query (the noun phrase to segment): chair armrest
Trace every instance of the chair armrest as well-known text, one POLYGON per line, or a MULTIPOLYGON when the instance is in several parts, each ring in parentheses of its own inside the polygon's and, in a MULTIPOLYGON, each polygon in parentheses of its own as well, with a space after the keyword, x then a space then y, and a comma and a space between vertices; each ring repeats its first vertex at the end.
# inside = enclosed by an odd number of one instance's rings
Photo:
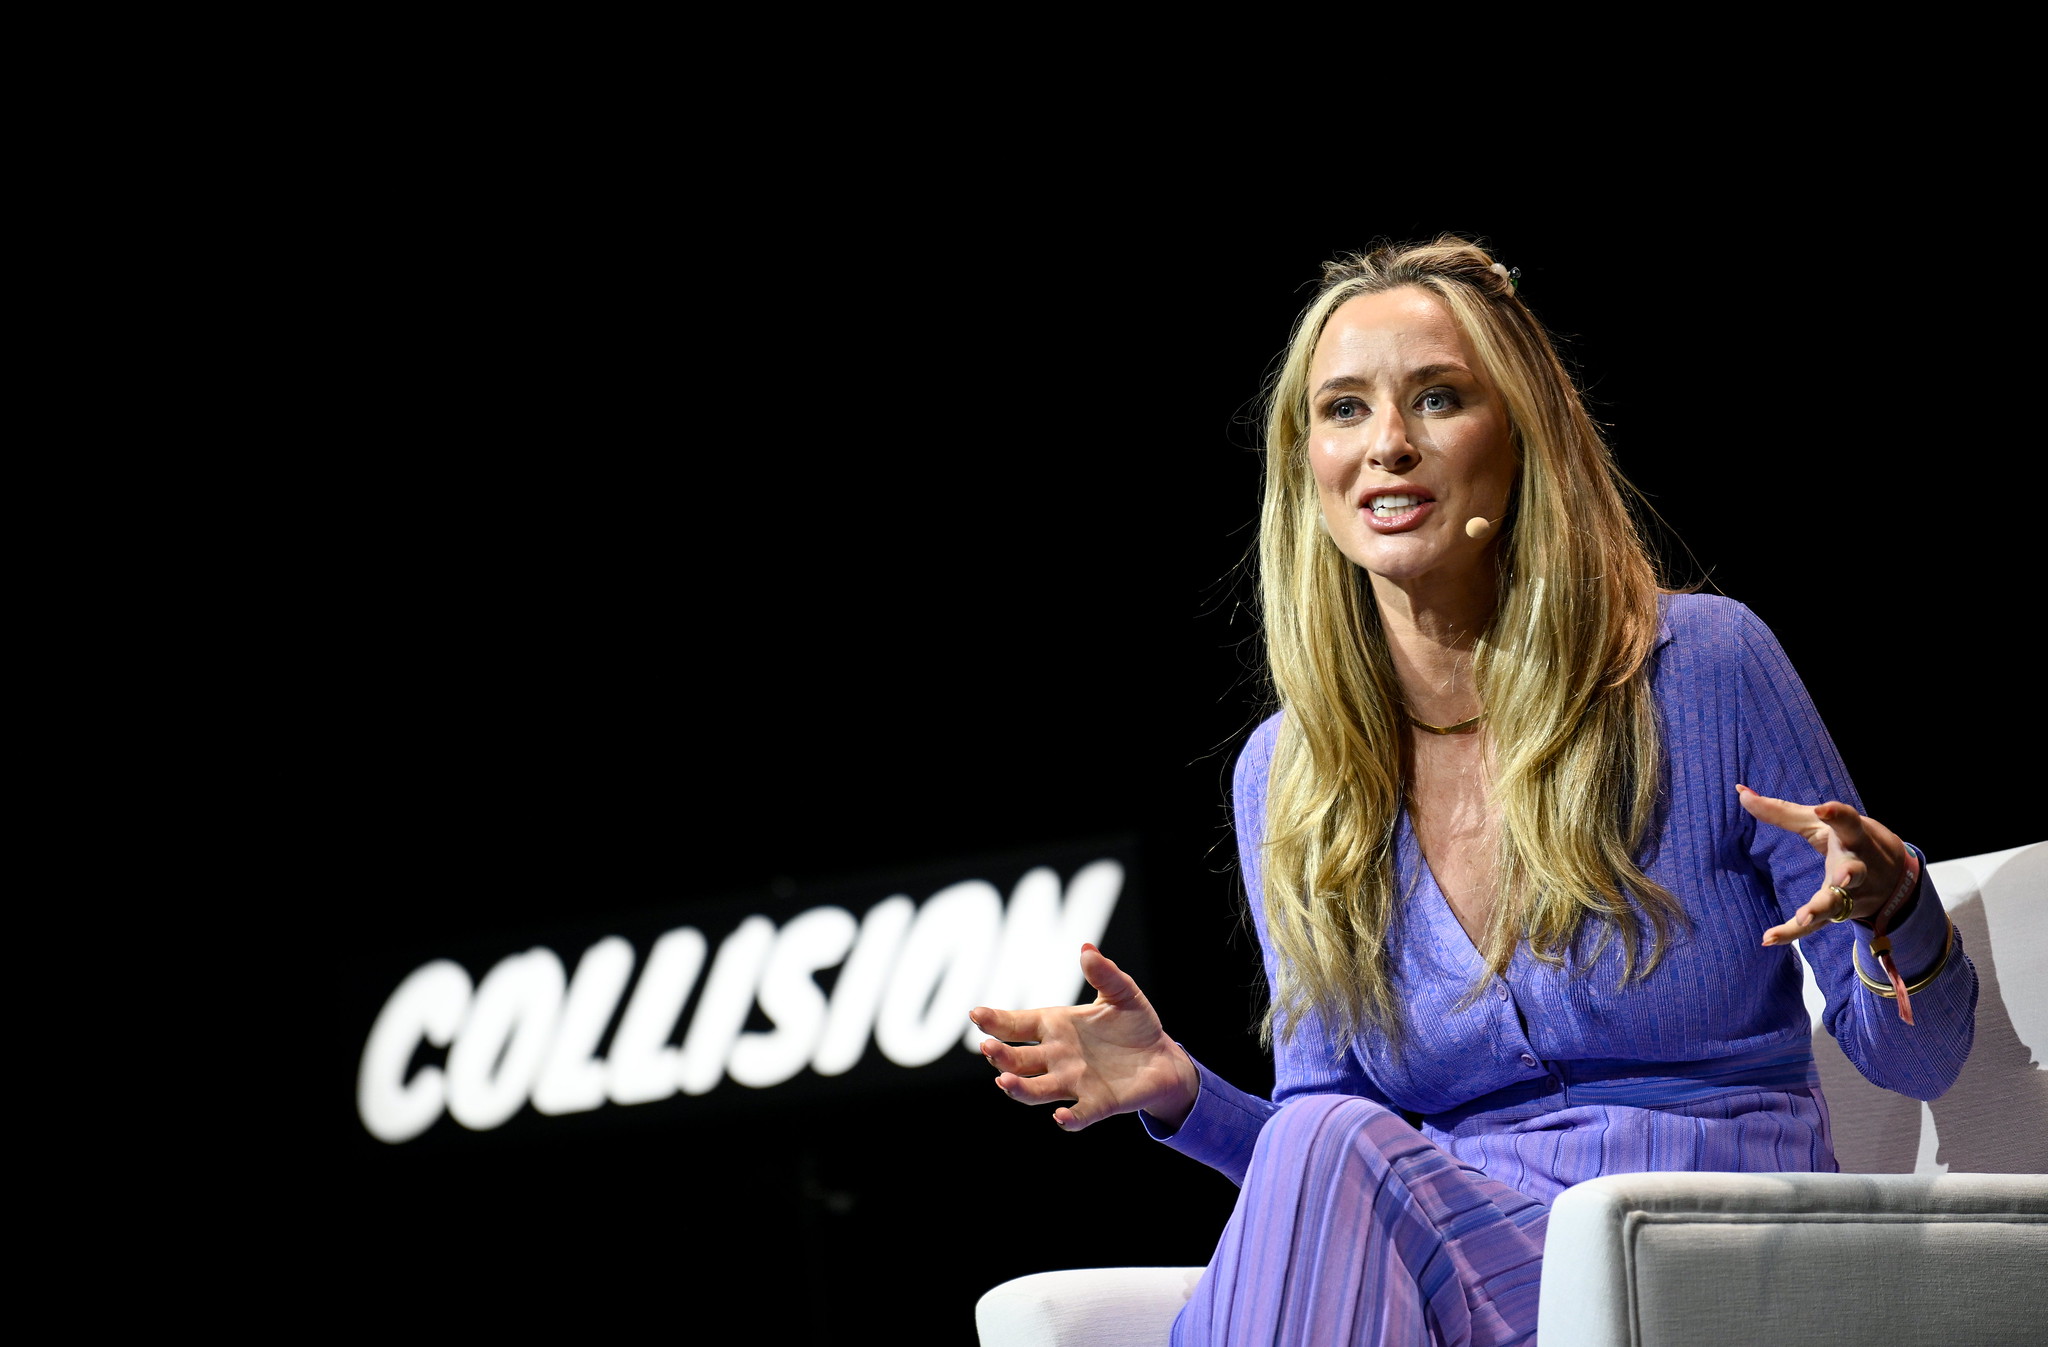
POLYGON ((1538 1341, 1600 1347, 1716 1347, 1761 1339, 1786 1343, 1851 1341, 1960 1344, 2027 1341, 2048 1314, 2048 1176, 1988 1174, 1912 1175, 1646 1173, 1605 1176, 1575 1186, 1559 1196, 1549 1217, 1539 1307, 1538 1341))
POLYGON ((982 1347, 1165 1347, 1174 1321, 1204 1269, 1165 1267, 1067 1270, 1035 1274, 1008 1281, 988 1291, 976 1305, 976 1325, 982 1347))

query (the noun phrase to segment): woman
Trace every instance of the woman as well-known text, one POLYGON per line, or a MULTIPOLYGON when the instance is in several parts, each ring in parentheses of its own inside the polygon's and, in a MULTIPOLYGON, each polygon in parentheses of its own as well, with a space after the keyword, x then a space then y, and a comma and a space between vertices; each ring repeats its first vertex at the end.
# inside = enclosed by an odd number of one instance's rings
POLYGON ((1735 602, 1660 592, 1604 444, 1510 274, 1475 245, 1451 238, 1337 262, 1300 320, 1271 395, 1260 553, 1267 652, 1281 712, 1258 727, 1236 765, 1235 806, 1243 874, 1272 992, 1266 1029, 1277 1058, 1274 1098, 1258 1099, 1215 1077, 1171 1040, 1138 987, 1090 945, 1082 953, 1093 1005, 973 1014, 1001 1089, 1075 1130, 1135 1110, 1154 1136, 1239 1181, 1240 1203, 1175 1333, 1176 1342, 1506 1343, 1533 1336, 1547 1206, 1564 1187, 1602 1173, 1660 1170, 1833 1171, 1835 1163, 1790 941, 1802 939, 1827 997, 1826 1025, 1872 1081, 1923 1099, 1947 1090, 1970 1048, 1976 978, 1913 851, 1861 807, 1807 695, 1766 627, 1735 602))

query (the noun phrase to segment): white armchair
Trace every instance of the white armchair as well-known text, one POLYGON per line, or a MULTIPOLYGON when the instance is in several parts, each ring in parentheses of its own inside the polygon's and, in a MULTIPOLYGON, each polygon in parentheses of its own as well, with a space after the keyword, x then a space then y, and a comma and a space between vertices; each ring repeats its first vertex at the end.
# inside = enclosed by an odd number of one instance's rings
MULTIPOLYGON (((2048 1072, 2038 1059, 2048 1056, 2048 843, 1931 865, 1932 876, 1981 978, 1975 1046, 1958 1084, 1931 1107, 1866 1083, 1818 1024, 1819 993, 1808 978, 1818 1057, 1842 1174, 1653 1173, 1606 1176, 1571 1188, 1553 1204, 1546 1240, 1538 1339, 1548 1347, 1723 1347, 1746 1343, 2020 1344, 2048 1341, 2048 1072)), ((981 1347, 1159 1347, 1202 1269, 1127 1268, 1045 1272, 995 1286, 976 1307, 981 1347)))

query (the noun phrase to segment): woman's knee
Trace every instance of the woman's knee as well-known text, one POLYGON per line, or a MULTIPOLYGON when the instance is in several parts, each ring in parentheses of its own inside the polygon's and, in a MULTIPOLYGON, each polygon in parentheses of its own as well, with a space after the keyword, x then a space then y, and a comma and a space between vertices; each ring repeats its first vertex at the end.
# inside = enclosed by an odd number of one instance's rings
POLYGON ((1281 1104, 1278 1111, 1267 1123, 1268 1127, 1279 1126, 1284 1129, 1319 1128, 1333 1121, 1339 1124, 1364 1125, 1382 1116, 1396 1116, 1375 1101, 1357 1096, 1338 1094, 1313 1094, 1294 1096, 1281 1104))
POLYGON ((1383 1168, 1389 1146, 1397 1147, 1405 1139, 1421 1139, 1399 1116, 1374 1101, 1355 1096, 1337 1095, 1306 1095, 1289 1099, 1266 1123, 1258 1143, 1258 1151, 1287 1156, 1290 1167, 1306 1162, 1311 1168, 1332 1163, 1383 1168))

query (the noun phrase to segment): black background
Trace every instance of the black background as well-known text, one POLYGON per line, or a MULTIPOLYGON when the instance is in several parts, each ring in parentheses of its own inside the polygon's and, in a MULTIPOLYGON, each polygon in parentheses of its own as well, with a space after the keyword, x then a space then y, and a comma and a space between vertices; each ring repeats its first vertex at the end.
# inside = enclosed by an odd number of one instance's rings
POLYGON ((973 1300, 996 1281, 1049 1267, 1206 1262, 1235 1189, 1116 1119, 1075 1137, 972 1080, 878 1090, 739 1092, 466 1133, 448 1123, 398 1148, 372 1142, 353 1115, 354 1067, 376 1006, 425 957, 458 957, 474 974, 544 938, 566 955, 613 928, 655 930, 751 904, 788 913, 835 883, 1099 838, 1132 838, 1131 961, 1177 1038, 1248 1089, 1271 1084, 1251 1031, 1260 979, 1240 912, 1227 814, 1228 768, 1263 703, 1246 557, 1258 502, 1255 398, 1324 257, 1387 237, 1473 233, 1523 273, 1524 298, 1557 334, 1624 466, 1684 542, 1676 570, 1753 606, 1800 668, 1872 811, 1940 859, 2038 840, 2006 763, 2038 740, 2008 635, 2017 612, 2037 612, 2035 413, 2009 364, 1997 287, 1930 263, 1921 230, 1855 225, 1869 204, 1838 187, 1777 195, 1769 218, 1660 187, 1562 209, 1523 194, 1443 208, 1409 182, 1330 199, 1232 167, 1162 175, 1108 150, 1085 181, 1044 165, 1001 180, 941 158, 827 178, 731 173, 683 151, 654 162, 464 149, 367 167, 337 204, 332 309, 344 352, 334 417, 374 447, 335 469, 313 673, 334 957, 321 1134, 333 1183, 325 1256, 343 1310, 383 1318, 395 1286, 450 1323, 693 1324, 722 1307, 833 1335, 855 1305, 907 1341, 969 1340, 973 1300))

